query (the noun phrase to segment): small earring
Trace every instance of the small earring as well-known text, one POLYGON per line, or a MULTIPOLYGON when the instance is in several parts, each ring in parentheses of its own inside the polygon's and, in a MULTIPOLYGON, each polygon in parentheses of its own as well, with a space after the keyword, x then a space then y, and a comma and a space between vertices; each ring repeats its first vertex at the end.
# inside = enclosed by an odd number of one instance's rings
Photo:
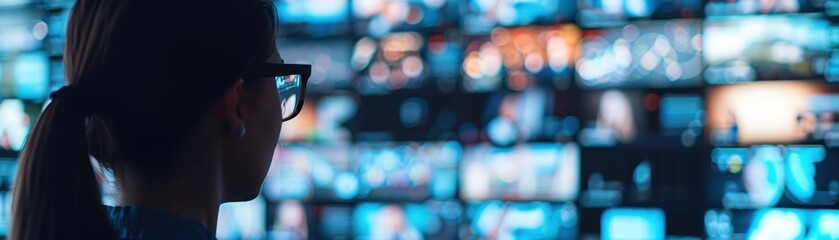
POLYGON ((236 130, 236 132, 235 134, 237 138, 243 138, 246 132, 246 128, 244 123, 240 123, 236 130))

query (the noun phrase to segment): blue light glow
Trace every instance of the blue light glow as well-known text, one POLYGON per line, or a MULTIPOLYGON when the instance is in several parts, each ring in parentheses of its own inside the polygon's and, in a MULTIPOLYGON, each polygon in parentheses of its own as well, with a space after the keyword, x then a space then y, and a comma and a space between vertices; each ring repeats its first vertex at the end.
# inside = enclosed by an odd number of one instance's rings
POLYGON ((752 204, 756 207, 770 207, 775 205, 780 199, 783 194, 784 184, 784 180, 783 157, 779 148, 774 146, 761 146, 753 149, 754 153, 753 157, 747 162, 744 168, 743 179, 745 187, 752 204))
POLYGON ((472 206, 468 211, 471 218, 471 234, 480 239, 488 238, 505 239, 572 239, 576 238, 578 215, 576 207, 572 204, 554 205, 542 202, 520 203, 506 203, 498 201, 491 201, 472 206))
POLYGON ((822 161, 826 155, 825 149, 820 146, 816 147, 792 147, 788 148, 785 164, 787 176, 786 179, 786 189, 795 200, 805 203, 810 201, 816 191, 816 185, 815 180, 816 168, 815 164, 822 161))
POLYGON ((358 180, 354 174, 347 172, 345 172, 340 174, 336 177, 334 190, 337 197, 341 199, 351 199, 357 195, 359 190, 359 185, 358 180))
POLYGON ((332 23, 344 21, 349 15, 348 0, 279 0, 277 6, 279 19, 283 22, 290 23, 308 22, 309 23, 332 23))
POLYGON ((616 239, 621 239, 625 240, 632 239, 643 239, 647 240, 656 239, 665 239, 665 213, 660 209, 634 208, 613 208, 605 211, 601 219, 601 236, 603 240, 616 239))
POLYGON ((48 57, 45 52, 33 52, 19 55, 14 64, 14 81, 15 97, 22 99, 27 99, 36 100, 46 98, 49 90, 49 70, 48 57))
POLYGON ((839 210, 818 210, 813 215, 813 221, 810 226, 811 228, 808 238, 812 240, 819 239, 839 239, 839 210))
POLYGON ((747 239, 800 239, 804 237, 806 224, 803 218, 802 212, 792 209, 768 209, 766 210, 762 210, 755 214, 748 235, 747 239))

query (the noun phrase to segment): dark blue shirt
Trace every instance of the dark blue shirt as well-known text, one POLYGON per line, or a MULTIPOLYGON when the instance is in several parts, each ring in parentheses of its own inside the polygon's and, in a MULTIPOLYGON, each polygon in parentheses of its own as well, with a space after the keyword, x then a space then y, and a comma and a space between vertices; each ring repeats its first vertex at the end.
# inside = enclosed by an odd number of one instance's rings
POLYGON ((215 240, 215 236, 197 221, 186 219, 180 216, 166 211, 155 209, 145 208, 134 206, 107 206, 106 210, 112 225, 116 231, 118 239, 173 239, 196 240, 215 240))

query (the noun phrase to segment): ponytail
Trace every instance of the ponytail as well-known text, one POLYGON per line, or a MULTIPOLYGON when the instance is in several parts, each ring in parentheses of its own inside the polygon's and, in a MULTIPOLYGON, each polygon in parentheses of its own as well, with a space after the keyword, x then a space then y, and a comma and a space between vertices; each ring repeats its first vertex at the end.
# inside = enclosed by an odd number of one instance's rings
MULTIPOLYGON (((21 155, 18 174, 14 191, 12 218, 10 233, 10 239, 113 239, 115 234, 107 219, 101 200, 101 194, 90 161, 86 136, 86 120, 90 113, 78 98, 69 94, 54 94, 54 99, 39 117, 21 155)), ((66 87, 57 93, 67 92, 74 87, 66 87)))

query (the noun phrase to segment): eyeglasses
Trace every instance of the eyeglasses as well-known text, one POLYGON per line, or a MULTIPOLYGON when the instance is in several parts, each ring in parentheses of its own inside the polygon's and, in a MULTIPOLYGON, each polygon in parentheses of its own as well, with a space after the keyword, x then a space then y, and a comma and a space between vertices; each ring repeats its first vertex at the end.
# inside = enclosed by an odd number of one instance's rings
POLYGON ((298 115, 302 109, 306 91, 306 86, 311 73, 311 65, 303 64, 283 64, 265 63, 249 73, 246 77, 269 77, 275 79, 281 103, 282 121, 287 121, 292 119, 298 115))

